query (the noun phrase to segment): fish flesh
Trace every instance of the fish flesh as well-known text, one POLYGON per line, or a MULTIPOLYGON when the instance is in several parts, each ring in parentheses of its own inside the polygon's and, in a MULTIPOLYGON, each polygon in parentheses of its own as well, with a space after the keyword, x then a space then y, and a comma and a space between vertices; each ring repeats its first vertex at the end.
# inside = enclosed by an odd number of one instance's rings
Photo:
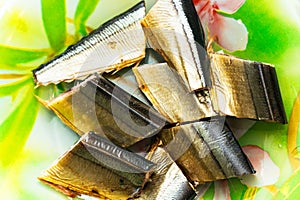
POLYGON ((189 91, 193 91, 205 88, 210 87, 209 70, 208 61, 205 44, 204 33, 193 3, 192 0, 158 0, 154 6, 150 10, 142 21, 143 27, 150 46, 152 48, 161 54, 171 67, 174 67, 178 72, 188 87, 189 91))
POLYGON ((68 126, 80 135, 90 131, 94 131, 106 137, 116 144, 123 147, 127 147, 146 138, 151 137, 159 132, 166 125, 166 119, 162 116, 152 107, 142 102, 100 75, 96 74, 89 76, 86 80, 75 86, 68 91, 51 100, 46 101, 39 99, 45 106, 51 110, 68 126))
POLYGON ((84 78, 94 72, 117 72, 113 75, 109 74, 101 75, 97 73, 89 77, 68 91, 49 101, 40 100, 43 104, 53 111, 70 127, 83 137, 38 178, 70 197, 86 195, 104 199, 187 199, 195 197, 195 189, 201 184, 255 173, 253 167, 229 128, 225 120, 227 116, 286 123, 286 119, 274 66, 267 64, 240 59, 220 53, 206 52, 204 33, 200 22, 191 0, 158 0, 146 16, 143 2, 105 24, 75 45, 70 47, 62 54, 34 71, 36 85, 43 85, 84 78), (152 49, 160 53, 161 58, 148 51, 148 58, 145 54, 145 34, 152 49), (119 70, 142 60, 145 56, 144 64, 121 72, 119 70), (142 92, 137 91, 136 82, 142 92))
POLYGON ((184 124, 178 126, 163 130, 159 135, 166 150, 175 161, 187 178, 195 187, 202 183, 218 180, 226 179, 255 173, 255 172, 250 162, 246 156, 232 133, 224 123, 224 117, 214 117, 207 121, 201 121, 184 124))
POLYGON ((178 73, 166 63, 160 63, 158 64, 146 64, 141 66, 135 67, 132 69, 135 75, 140 88, 144 93, 149 100, 158 111, 172 123, 195 121, 204 118, 210 117, 215 115, 214 111, 211 108, 211 106, 207 106, 206 102, 201 103, 193 92, 190 92, 188 88, 183 81, 178 73))
POLYGON ((75 79, 82 79, 95 72, 100 72, 98 73, 117 71, 125 67, 127 67, 143 59, 145 55, 146 39, 141 25, 141 21, 145 15, 145 4, 143 0, 130 9, 112 19, 101 26, 82 39, 77 43, 67 48, 64 52, 48 62, 33 70, 34 79, 37 86, 46 85, 52 83, 56 84, 63 81, 72 81, 75 79))
POLYGON ((171 67, 174 67, 187 86, 190 92, 195 92, 203 106, 205 102, 206 107, 219 115, 226 116, 226 115, 241 118, 261 120, 274 122, 287 123, 286 116, 284 109, 274 66, 269 64, 246 60, 241 59, 223 54, 209 52, 208 54, 205 46, 204 33, 201 24, 197 22, 199 17, 193 15, 194 9, 191 1, 175 0, 159 0, 150 10, 142 21, 147 38, 151 47, 161 54, 171 67), (197 34, 192 31, 201 31, 197 34), (197 40, 197 36, 201 35, 197 40))
POLYGON ((173 123, 192 121, 214 116, 232 116, 237 118, 261 120, 273 122, 287 123, 286 116, 274 66, 269 64, 246 60, 223 54, 217 53, 209 53, 210 61, 211 79, 212 81, 211 88, 189 92, 179 74, 165 63, 147 64, 132 68, 141 89, 156 109, 173 123), (194 101, 195 95, 199 102, 194 101))
POLYGON ((105 199, 153 199, 162 200, 173 199, 180 200, 188 199, 196 195, 193 188, 176 164, 163 148, 153 145, 152 149, 143 157, 116 146, 104 138, 93 132, 89 132, 81 137, 79 141, 68 151, 63 155, 38 177, 43 183, 47 184, 68 196, 73 197, 84 195, 105 199))
POLYGON ((287 123, 287 121, 283 103, 274 66, 269 64, 241 59, 221 53, 209 53, 210 61, 210 65, 212 85, 210 92, 210 96, 212 101, 213 109, 221 115, 233 116, 239 118, 245 118, 268 121, 272 122, 287 123))
POLYGON ((150 179, 151 179, 145 186, 142 190, 140 195, 138 199, 141 200, 145 199, 146 200, 150 199, 153 200, 167 200, 171 199, 182 200, 190 199, 195 196, 196 196, 195 191, 177 165, 163 148, 159 147, 154 150, 153 154, 150 152, 146 158, 152 162, 156 164, 153 169, 153 173, 150 179))
MULTIPOLYGON (((211 104, 207 104, 207 100, 198 100, 196 95, 188 90, 178 73, 173 69, 169 67, 167 63, 162 63, 158 64, 151 64, 134 67, 133 71, 141 89, 158 111, 174 124, 178 123, 182 125, 161 130, 161 139, 167 151, 176 162, 183 172, 194 186, 205 182, 224 179, 254 173, 252 166, 242 151, 237 141, 225 122, 225 117, 217 117, 213 118, 208 121, 200 121, 198 120, 218 115, 211 110, 211 104)), ((209 94, 204 90, 196 92, 209 99, 209 94)))
POLYGON ((89 132, 82 136, 78 142, 68 151, 63 155, 49 168, 37 178, 43 182, 53 187, 59 191, 71 197, 75 197, 83 194, 104 199, 128 199, 134 197, 138 194, 140 190, 145 184, 150 176, 155 165, 154 163, 136 154, 123 149, 113 144, 109 141, 92 132, 89 132))

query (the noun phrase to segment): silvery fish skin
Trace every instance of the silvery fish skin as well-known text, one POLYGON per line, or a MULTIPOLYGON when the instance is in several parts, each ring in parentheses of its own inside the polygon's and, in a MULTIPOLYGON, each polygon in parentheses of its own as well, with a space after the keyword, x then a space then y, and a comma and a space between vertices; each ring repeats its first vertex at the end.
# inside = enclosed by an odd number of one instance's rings
POLYGON ((209 87, 210 85, 209 72, 205 44, 204 33, 197 14, 195 10, 193 2, 190 0, 158 0, 154 6, 150 10, 142 22, 148 40, 151 47, 160 53, 170 65, 176 69, 188 87, 189 91, 193 91, 209 87))
POLYGON ((163 148, 159 147, 152 153, 150 152, 146 158, 156 164, 153 170, 153 173, 151 177, 151 181, 149 181, 143 189, 138 199, 142 199, 149 200, 147 199, 156 200, 167 200, 171 199, 178 200, 184 200, 189 199, 196 195, 194 190, 186 178, 176 164, 170 157, 166 151, 163 148))
POLYGON ((144 93, 157 110, 172 123, 185 122, 199 120, 199 119, 214 116, 215 114, 210 105, 207 105, 206 102, 200 102, 194 93, 190 92, 184 82, 181 78, 179 74, 166 63, 161 63, 159 64, 146 64, 141 66, 135 67, 132 69, 135 75, 140 88, 144 93))
POLYGON ((263 63, 240 59, 232 56, 216 53, 210 53, 209 55, 211 63, 211 72, 212 86, 210 93, 214 110, 221 115, 227 115, 239 118, 247 118, 274 122, 287 123, 286 116, 274 66, 269 64, 263 63))
POLYGON ((65 52, 59 55, 52 60, 42 65, 33 71, 35 82, 37 86, 43 85, 47 85, 51 83, 55 84, 64 81, 71 81, 75 79, 82 79, 95 72, 107 72, 116 71, 129 66, 141 60, 145 55, 146 40, 140 23, 145 14, 145 6, 143 1, 142 1, 125 12, 109 21, 98 28, 82 39, 77 43, 67 48, 65 52))
POLYGON ((179 126, 164 130, 159 134, 166 150, 177 164, 188 179, 195 187, 201 183, 241 176, 248 174, 252 174, 255 172, 251 164, 243 152, 241 148, 231 132, 224 124, 221 118, 216 117, 208 121, 202 121, 185 124, 179 126))
POLYGON ((109 81, 100 75, 92 75, 84 81, 70 90, 49 101, 45 101, 39 100, 47 107, 51 110, 67 125, 80 135, 81 135, 89 131, 94 131, 106 137, 116 144, 123 147, 127 147, 145 138, 150 137, 156 134, 164 127, 166 120, 150 106, 145 104, 109 81))
POLYGON ((74 197, 84 194, 104 199, 127 199, 135 196, 144 185, 153 169, 155 165, 154 163, 142 157, 127 151, 113 144, 107 140, 91 132, 81 137, 81 139, 67 152, 62 156, 48 169, 41 175, 38 178, 45 183, 53 187, 59 191, 69 196, 74 197))

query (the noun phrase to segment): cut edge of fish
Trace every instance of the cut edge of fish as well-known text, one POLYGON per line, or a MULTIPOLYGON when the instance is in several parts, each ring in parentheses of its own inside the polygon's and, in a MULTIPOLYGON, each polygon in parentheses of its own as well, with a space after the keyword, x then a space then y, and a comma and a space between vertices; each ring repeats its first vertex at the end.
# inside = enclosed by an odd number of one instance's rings
MULTIPOLYGON (((128 67, 134 64, 135 63, 140 62, 145 56, 145 51, 141 52, 141 55, 137 57, 130 60, 123 61, 120 63, 116 64, 112 66, 108 66, 104 71, 100 69, 96 69, 88 73, 78 77, 74 73, 73 78, 67 78, 62 80, 52 81, 42 82, 44 81, 39 80, 38 75, 44 71, 50 63, 55 62, 58 58, 62 57, 67 53, 76 47, 79 46, 87 40, 97 34, 104 30, 111 25, 115 23, 119 20, 123 18, 131 13, 143 8, 145 13, 143 17, 140 17, 139 21, 141 21, 145 15, 146 13, 145 5, 145 1, 143 0, 133 6, 122 13, 114 17, 98 27, 98 28, 94 30, 87 35, 82 38, 76 43, 72 45, 71 45, 62 53, 57 55, 53 58, 45 63, 40 65, 40 66, 33 70, 32 70, 34 82, 36 88, 40 86, 46 86, 50 84, 57 84, 61 82, 71 82, 75 80, 76 79, 82 79, 82 77, 86 77, 92 73, 94 72, 98 72, 98 73, 118 71, 123 68, 128 67)), ((145 45, 146 43, 146 37, 145 39, 145 45)))
MULTIPOLYGON (((188 87, 190 91, 194 91, 199 90, 203 88, 207 88, 211 85, 209 77, 210 77, 209 73, 208 64, 206 63, 206 59, 203 60, 201 53, 197 47, 197 43, 204 49, 202 53, 206 53, 205 51, 205 47, 204 32, 200 21, 195 9, 193 2, 189 0, 188 1, 176 0, 169 0, 168 2, 164 1, 158 1, 150 10, 142 21, 141 23, 145 30, 146 37, 154 49, 161 54, 164 58, 172 67, 177 68, 179 64, 175 63, 169 57, 162 47, 164 44, 162 46, 158 40, 158 36, 150 29, 152 28, 156 29, 162 27, 158 25, 151 27, 149 23, 153 17, 151 11, 154 12, 159 8, 160 4, 167 3, 172 4, 177 14, 181 21, 184 21, 183 29, 191 49, 192 56, 194 60, 195 64, 191 65, 190 68, 192 67, 193 71, 197 71, 198 77, 196 78, 191 75, 187 74, 186 69, 183 75, 181 72, 182 79, 186 82, 188 87), (191 33, 193 38, 188 37, 187 32, 191 33), (193 11, 188 13, 190 7, 193 11)), ((180 54, 182 54, 181 50, 178 49, 180 54)), ((187 66, 185 63, 184 70, 187 66)), ((174 31, 172 30, 165 29, 169 31, 174 31)))
MULTIPOLYGON (((286 114, 278 81, 276 73, 276 67, 272 64, 264 62, 253 61, 248 59, 244 59, 223 53, 217 52, 210 52, 209 55, 211 62, 211 70, 219 66, 213 63, 216 61, 228 62, 229 67, 233 62, 243 64, 244 75, 246 83, 243 84, 249 85, 249 93, 251 93, 251 104, 253 108, 252 113, 256 113, 254 116, 249 114, 241 113, 228 107, 222 110, 222 105, 220 106, 216 93, 219 89, 213 83, 211 89, 210 89, 213 108, 221 115, 225 115, 235 117, 239 119, 250 119, 258 121, 275 122, 283 124, 287 124, 286 114), (256 69, 261 83, 257 83, 250 84, 251 80, 249 79, 250 75, 251 69, 256 69), (260 105, 261 107, 263 101, 256 100, 255 95, 253 95, 258 93, 263 95, 266 107, 263 111, 258 109, 260 105), (263 91, 256 91, 258 84, 262 84, 261 85, 263 91), (266 113, 268 114, 261 114, 266 113)), ((212 81, 223 81, 218 79, 219 74, 211 72, 212 81)), ((231 88, 226 86, 226 81, 224 81, 225 88, 231 88)), ((241 94, 237 93, 236 96, 241 96, 241 94)), ((220 65, 219 68, 223 68, 220 65)), ((234 101, 238 101, 235 98, 234 101)), ((237 67, 242 67, 240 66, 234 66, 237 67)))
MULTIPOLYGON (((92 132, 88 132, 80 138, 80 139, 58 158, 54 161, 50 167, 49 167, 36 178, 46 184, 52 187, 58 191, 70 197, 74 198, 81 195, 87 195, 96 197, 107 198, 105 195, 98 192, 94 194, 92 189, 88 187, 88 190, 84 190, 84 189, 75 185, 70 184, 62 178, 56 177, 50 174, 55 173, 55 170, 63 170, 59 168, 56 169, 59 163, 71 154, 71 155, 76 156, 83 158, 80 152, 76 152, 80 146, 84 146, 87 152, 92 151, 88 149, 95 145, 95 149, 100 148, 104 151, 102 153, 106 154, 105 152, 107 149, 107 155, 110 155, 107 145, 101 145, 98 143, 105 138, 100 139, 98 142, 93 141, 94 139, 97 140, 102 137, 92 132)), ((115 175, 127 180, 136 189, 126 198, 134 198, 138 197, 142 189, 149 180, 150 182, 150 178, 156 165, 156 164, 146 158, 134 153, 130 152, 132 155, 138 159, 141 159, 148 163, 149 168, 141 169, 138 173, 144 174, 144 179, 142 183, 137 186, 132 180, 127 178, 127 175, 123 176, 114 169, 109 166, 102 165, 102 168, 105 168, 115 175)), ((140 162, 130 161, 126 154, 124 158, 126 161, 123 160, 124 164, 133 163, 134 166, 140 162)), ((112 149, 112 154, 119 154, 116 149, 112 149)), ((126 150, 111 143, 112 146, 115 146, 120 149, 126 150)), ((89 161, 87 162, 93 162, 89 158, 85 158, 89 161)), ((94 163, 98 166, 100 164, 94 163)), ((109 140, 107 144, 109 146, 109 140)))

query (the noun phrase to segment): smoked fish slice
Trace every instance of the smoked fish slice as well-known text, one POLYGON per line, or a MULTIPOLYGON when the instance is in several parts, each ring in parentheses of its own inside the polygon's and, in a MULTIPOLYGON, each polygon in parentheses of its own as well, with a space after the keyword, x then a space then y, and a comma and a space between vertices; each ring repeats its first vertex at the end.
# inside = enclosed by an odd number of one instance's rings
POLYGON ((209 87, 210 83, 209 68, 205 45, 204 32, 192 0, 158 0, 154 6, 150 10, 142 21, 146 36, 150 46, 161 54, 171 67, 175 68, 183 79, 187 86, 190 92, 193 91, 209 87))
POLYGON ((33 70, 34 79, 37 86, 43 85, 47 85, 51 83, 55 84, 64 81, 71 81, 75 79, 82 79, 95 72, 107 72, 116 71, 129 66, 143 59, 145 55, 146 39, 141 25, 141 21, 145 15, 145 4, 143 0, 125 12, 107 22, 95 30, 75 44, 67 48, 64 52, 48 62, 33 70))
POLYGON ((159 147, 152 153, 150 152, 146 158, 152 162, 156 164, 153 170, 153 173, 150 179, 152 179, 145 186, 141 191, 140 197, 137 199, 141 200, 145 199, 146 200, 150 199, 153 200, 167 200, 171 199, 182 200, 190 199, 191 197, 196 196, 194 190, 188 181, 179 168, 164 149, 159 147))
POLYGON ((207 106, 206 102, 200 102, 194 93, 189 91, 189 90, 179 75, 174 69, 169 67, 167 63, 162 63, 158 64, 146 64, 141 66, 135 67, 132 69, 135 75, 141 89, 147 97, 148 99, 158 111, 172 123, 195 121, 204 118, 210 117, 215 115, 214 111, 213 111, 211 106, 207 106))
POLYGON ((218 118, 214 118, 208 121, 202 121, 185 124, 164 130, 160 133, 160 137, 166 150, 177 164, 188 179, 195 187, 201 183, 246 175, 255 173, 254 169, 231 132, 224 124, 223 121, 218 118))
POLYGON ((113 144, 109 141, 92 132, 89 132, 81 137, 79 141, 67 152, 63 155, 49 168, 37 178, 43 182, 53 187, 59 191, 69 196, 74 197, 83 194, 100 198, 113 199, 127 199, 134 196, 143 186, 147 180, 152 169, 155 165, 154 163, 134 153, 129 152, 113 144))
MULTIPOLYGON (((283 105, 274 66, 268 64, 245 60, 240 59, 229 55, 214 53, 206 53, 205 39, 195 39, 195 33, 189 29, 193 26, 195 31, 199 30, 202 34, 198 33, 198 35, 203 35, 202 26, 197 23, 198 17, 193 17, 193 6, 188 6, 190 1, 172 0, 158 0, 157 2, 142 21, 147 38, 151 47, 157 51, 163 56, 170 66, 175 68, 178 73, 188 86, 190 92, 193 90, 198 97, 201 104, 212 110, 219 115, 227 115, 239 118, 245 118, 275 122, 287 123, 286 116, 283 105), (198 54, 192 48, 196 43, 198 54), (199 66, 198 60, 202 61, 199 66), (190 10, 191 13, 186 12, 190 10)), ((204 36, 199 37, 204 38, 204 36)))
POLYGON ((287 123, 287 121, 276 73, 274 66, 269 64, 263 63, 240 59, 232 56, 216 53, 210 53, 209 55, 210 59, 212 86, 210 94, 214 110, 222 115, 227 115, 239 118, 245 118, 275 122, 283 123, 287 123))
POLYGON ((164 127, 166 120, 150 106, 145 104, 109 81, 100 75, 92 75, 84 81, 70 90, 51 100, 42 102, 47 107, 51 110, 67 125, 80 135, 81 135, 89 131, 94 131, 106 137, 116 144, 123 147, 127 147, 145 138, 150 137, 156 134, 164 127))
MULTIPOLYGON (((137 82, 134 74, 132 70, 132 68, 125 68, 113 74, 103 74, 103 76, 113 83, 126 91, 143 102, 148 105, 152 105, 151 104, 140 89, 137 82)), ((152 49, 147 47, 146 50, 146 54, 144 58, 141 62, 140 65, 145 64, 152 64, 156 63, 165 62, 163 58, 157 52, 152 49)))

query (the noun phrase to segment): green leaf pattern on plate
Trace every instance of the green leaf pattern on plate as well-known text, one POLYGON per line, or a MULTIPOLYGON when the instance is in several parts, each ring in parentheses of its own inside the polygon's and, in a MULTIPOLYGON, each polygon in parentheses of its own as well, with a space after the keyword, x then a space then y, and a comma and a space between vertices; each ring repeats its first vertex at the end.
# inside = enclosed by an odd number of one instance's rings
POLYGON ((80 0, 77 6, 74 18, 74 21, 76 32, 77 37, 79 38, 83 36, 87 35, 86 24, 86 22, 95 9, 99 1, 100 0, 80 0))
MULTIPOLYGON (((0 154, 2 165, 5 166, 9 164, 14 161, 19 154, 23 147, 29 135, 35 120, 38 109, 38 104, 33 94, 34 87, 31 79, 28 79, 18 84, 11 84, 10 87, 8 85, 5 89, 7 95, 7 89, 13 89, 10 95, 14 96, 13 107, 8 115, 1 124, 0 128, 1 132, 0 137, 0 142, 1 150, 0 154)), ((2 89, 1 94, 2 96, 2 89)))
POLYGON ((66 9, 65 0, 41 0, 42 14, 43 21, 45 30, 51 47, 52 47, 54 51, 58 51, 62 49, 64 47, 67 33, 66 26, 66 9))
POLYGON ((12 65, 13 66, 17 64, 20 64, 29 62, 44 56, 46 56, 51 52, 47 49, 25 49, 0 45, 0 56, 1 54, 0 64, 12 65))

